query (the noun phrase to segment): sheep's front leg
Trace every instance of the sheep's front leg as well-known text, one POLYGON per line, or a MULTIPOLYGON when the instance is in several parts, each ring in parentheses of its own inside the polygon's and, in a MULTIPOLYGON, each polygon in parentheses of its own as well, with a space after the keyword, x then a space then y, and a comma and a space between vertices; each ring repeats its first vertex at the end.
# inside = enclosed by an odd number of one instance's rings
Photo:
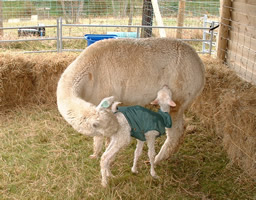
POLYGON ((174 121, 173 126, 172 128, 167 128, 166 130, 167 134, 167 138, 165 141, 165 142, 161 148, 160 152, 159 152, 155 158, 155 164, 158 164, 161 160, 166 159, 172 155, 178 148, 183 138, 184 132, 184 123, 183 116, 181 116, 181 117, 174 121))
POLYGON ((91 157, 89 158, 98 158, 99 155, 102 150, 103 146, 104 138, 103 136, 97 136, 93 137, 93 154, 89 156, 91 157))
POLYGON ((146 134, 146 138, 148 149, 148 155, 150 162, 151 166, 150 171, 151 176, 154 178, 158 178, 158 177, 155 171, 154 167, 155 151, 155 139, 156 137, 159 133, 155 131, 151 131, 146 134))
POLYGON ((137 142, 136 149, 134 153, 134 157, 133 166, 131 170, 133 173, 138 173, 137 166, 137 162, 142 153, 144 142, 144 141, 137 140, 137 142))

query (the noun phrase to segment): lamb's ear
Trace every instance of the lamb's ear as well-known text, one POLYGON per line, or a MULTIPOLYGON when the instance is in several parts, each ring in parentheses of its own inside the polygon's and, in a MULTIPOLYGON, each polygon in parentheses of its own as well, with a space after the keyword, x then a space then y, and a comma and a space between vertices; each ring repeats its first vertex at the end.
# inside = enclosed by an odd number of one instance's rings
POLYGON ((121 102, 114 102, 111 107, 112 112, 116 112, 117 110, 118 104, 121 104, 121 102))
POLYGON ((150 104, 154 105, 158 105, 159 103, 158 99, 156 98, 155 100, 150 103, 150 104))
POLYGON ((114 99, 114 96, 110 96, 112 97, 108 97, 104 98, 96 108, 98 110, 100 110, 102 108, 109 108, 114 101, 115 97, 114 99))
POLYGON ((176 103, 174 101, 170 100, 168 104, 172 107, 176 107, 176 103))

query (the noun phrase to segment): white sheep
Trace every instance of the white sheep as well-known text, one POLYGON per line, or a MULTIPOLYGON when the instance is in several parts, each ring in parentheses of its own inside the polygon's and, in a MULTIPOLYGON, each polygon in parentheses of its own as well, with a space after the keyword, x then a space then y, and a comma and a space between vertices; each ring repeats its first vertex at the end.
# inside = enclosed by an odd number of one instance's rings
POLYGON ((203 89, 205 80, 205 71, 203 63, 193 48, 184 42, 168 38, 150 38, 146 39, 133 39, 103 40, 91 45, 82 52, 67 68, 62 75, 58 83, 57 92, 57 104, 60 113, 68 123, 72 125, 75 130, 88 136, 97 136, 99 139, 105 136, 109 137, 117 132, 120 123, 112 112, 105 109, 101 110, 95 106, 105 97, 112 95, 125 104, 143 106, 147 103, 148 99, 153 99, 158 90, 165 84, 170 88, 173 93, 173 99, 177 105, 171 112, 173 123, 173 127, 167 131, 167 137, 165 142, 155 159, 155 163, 167 158, 177 149, 184 134, 184 123, 183 116, 184 112, 193 102, 203 89))
MULTIPOLYGON (((158 177, 156 173, 154 168, 155 148, 155 138, 165 133, 165 128, 171 128, 172 124, 171 118, 169 114, 170 110, 170 106, 175 107, 176 105, 172 99, 172 94, 170 90, 166 85, 158 93, 156 98, 151 104, 160 104, 160 109, 157 113, 140 106, 119 107, 117 111, 117 106, 119 102, 113 104, 112 109, 115 113, 120 124, 120 128, 118 132, 111 137, 110 144, 102 156, 101 161, 102 185, 105 187, 107 184, 107 176, 111 176, 110 170, 110 166, 119 150, 130 142, 130 136, 137 138, 137 144, 136 149, 134 155, 134 159, 133 166, 131 170, 134 173, 138 173, 137 168, 137 162, 142 152, 144 141, 146 141, 148 146, 148 156, 151 164, 150 173, 152 177, 156 178, 158 177)), ((99 143, 95 143, 94 145, 99 145, 99 143)))

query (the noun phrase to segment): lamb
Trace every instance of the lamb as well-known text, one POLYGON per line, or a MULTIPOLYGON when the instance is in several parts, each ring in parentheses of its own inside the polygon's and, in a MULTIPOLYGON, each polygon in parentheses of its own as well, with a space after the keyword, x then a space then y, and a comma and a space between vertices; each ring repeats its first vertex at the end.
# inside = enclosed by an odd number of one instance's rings
POLYGON ((120 122, 120 128, 116 135, 112 135, 110 144, 102 156, 101 161, 102 185, 105 187, 107 184, 107 176, 111 175, 110 170, 110 166, 119 150, 130 142, 130 135, 137 138, 137 144, 136 149, 134 155, 134 159, 133 166, 131 170, 134 173, 138 173, 137 168, 137 162, 142 152, 144 141, 146 141, 148 146, 148 154, 151 166, 150 171, 151 177, 158 178, 154 168, 155 147, 154 146, 156 137, 165 134, 165 128, 171 128, 172 124, 171 118, 169 114, 170 110, 170 106, 175 107, 176 105, 172 100, 172 94, 170 90, 166 85, 158 93, 156 98, 151 104, 160 104, 160 111, 157 113, 149 110, 143 107, 137 106, 121 107, 117 110, 117 106, 119 102, 115 103, 112 107, 112 111, 115 112, 119 122, 120 122))
POLYGON ((159 88, 165 84, 171 89, 176 106, 171 112, 173 123, 173 127, 167 131, 167 137, 165 142, 155 159, 155 164, 171 156, 178 147, 184 134, 184 123, 183 116, 184 112, 193 102, 203 89, 205 80, 205 71, 203 63, 193 48, 184 42, 168 38, 148 38, 146 39, 112 39, 99 41, 85 49, 67 68, 61 76, 57 88, 57 104, 59 112, 63 117, 74 129, 83 134, 88 136, 102 138, 103 136, 110 137, 116 134, 119 129, 120 119, 118 120, 115 114, 107 109, 96 109, 99 102, 105 97, 113 95, 123 103, 131 105, 145 105, 149 99, 153 99, 159 88))

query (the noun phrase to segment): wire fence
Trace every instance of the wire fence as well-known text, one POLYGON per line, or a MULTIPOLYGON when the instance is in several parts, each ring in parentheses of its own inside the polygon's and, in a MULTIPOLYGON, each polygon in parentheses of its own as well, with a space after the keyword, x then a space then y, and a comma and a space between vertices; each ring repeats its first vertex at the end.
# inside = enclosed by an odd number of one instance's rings
MULTIPOLYGON (((51 52, 74 51, 81 51, 85 48, 79 49, 75 48, 73 45, 70 50, 70 46, 65 44, 64 40, 74 40, 85 41, 84 37, 84 33, 81 35, 77 35, 70 33, 70 30, 76 30, 75 32, 76 34, 78 29, 82 29, 87 31, 87 33, 99 33, 103 28, 105 31, 105 33, 112 34, 119 34, 121 38, 124 33, 135 33, 131 36, 139 39, 140 35, 141 29, 148 28, 148 26, 130 25, 103 25, 81 24, 63 24, 62 18, 58 18, 56 25, 38 26, 31 26, 5 27, 0 29, 14 31, 16 30, 20 35, 26 37, 21 37, 3 40, 0 40, 0 46, 4 48, 11 45, 3 45, 6 44, 13 43, 15 44, 24 42, 28 45, 28 42, 35 42, 54 41, 56 45, 51 45, 51 49, 45 50, 40 49, 41 47, 40 45, 38 49, 33 49, 29 51, 25 51, 25 53, 32 53, 51 52), (54 29, 54 32, 51 33, 51 37, 47 36, 46 32, 50 30, 50 29, 54 29), (135 30, 135 32, 121 32, 119 30, 135 30), (114 32, 113 31, 115 30, 120 32, 114 32), (31 33, 34 35, 31 37, 31 33), (25 36, 29 35, 29 37, 25 36)), ((169 30, 197 31, 206 32, 211 36, 208 38, 203 38, 199 39, 191 38, 184 38, 180 40, 190 43, 194 45, 198 43, 206 43, 210 46, 208 51, 198 51, 198 53, 203 53, 212 54, 212 47, 214 43, 213 38, 215 34, 214 30, 208 27, 184 27, 162 26, 164 27, 156 26, 151 26, 150 28, 158 30, 161 29, 169 30)), ((124 38, 130 35, 125 34, 124 38)), ((32 47, 37 46, 35 45, 31 45, 32 47)), ((21 50, 25 50, 22 47, 21 50)))
POLYGON ((247 1, 235 0, 231 3, 230 1, 223 0, 221 20, 221 24, 219 36, 218 51, 218 57, 224 61, 227 65, 236 71, 239 76, 248 81, 256 84, 256 1, 247 1))
MULTIPOLYGON (((45 25, 46 26, 56 24, 56 19, 63 16, 63 24, 74 24, 101 25, 101 27, 88 27, 80 26, 63 28, 63 37, 83 37, 84 34, 106 34, 112 32, 135 32, 138 30, 132 26, 160 26, 157 21, 152 8, 151 0, 57 0, 2 0, 2 17, 0 16, 0 22, 2 18, 3 27, 18 27, 22 26, 29 27, 45 25), (115 25, 112 27, 102 26, 104 25, 115 25)), ((209 53, 210 46, 207 43, 208 39, 216 41, 215 34, 213 39, 210 39, 211 35, 205 33, 211 24, 205 26, 204 19, 204 14, 207 13, 208 20, 217 21, 219 13, 219 0, 206 1, 206 0, 184 1, 184 7, 180 8, 180 0, 158 0, 159 9, 163 23, 162 26, 169 27, 199 27, 199 29, 189 29, 167 28, 164 29, 166 37, 179 38, 185 40, 199 40, 192 43, 198 52, 209 53), (206 28, 204 33, 200 27, 206 28), (205 42, 199 41, 204 39, 205 42)), ((13 50, 11 49, 31 51, 46 49, 52 51, 52 46, 56 46, 56 41, 45 40, 40 43, 23 42, 25 43, 0 44, 2 49, 13 50)), ((2 40, 18 40, 21 38, 15 29, 4 29, 4 33, 0 36, 2 40)), ((65 40, 63 45, 73 49, 83 49, 86 45, 86 41, 82 40, 65 40)), ((141 29, 140 37, 157 37, 161 36, 158 28, 144 28, 141 29)), ((57 29, 52 29, 46 28, 45 36, 51 38, 56 37, 57 29)), ((212 49, 215 50, 215 45, 212 49)))

